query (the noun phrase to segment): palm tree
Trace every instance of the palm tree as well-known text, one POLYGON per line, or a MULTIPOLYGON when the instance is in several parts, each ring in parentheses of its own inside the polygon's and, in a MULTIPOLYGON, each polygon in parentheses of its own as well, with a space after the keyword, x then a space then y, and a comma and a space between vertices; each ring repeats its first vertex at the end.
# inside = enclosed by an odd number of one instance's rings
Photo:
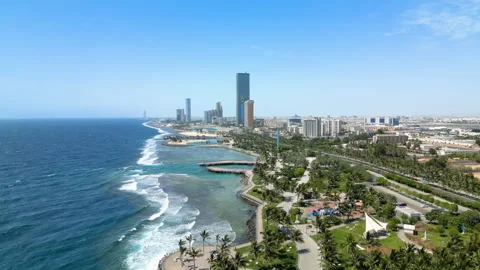
POLYGON ((365 236, 365 243, 367 247, 368 248, 375 247, 373 246, 378 246, 380 244, 378 240, 378 239, 375 238, 372 233, 368 232, 367 232, 365 236))
POLYGON ((253 256, 255 260, 256 260, 261 251, 261 246, 256 242, 258 241, 253 241, 251 245, 251 248, 249 254, 253 256))
POLYGON ((216 237, 216 247, 218 247, 218 242, 219 242, 221 238, 219 234, 217 234, 216 237))
POLYGON ((227 235, 223 235, 225 236, 221 239, 219 240, 223 243, 222 244, 228 245, 232 242, 231 238, 227 235))
POLYGON ((190 236, 186 236, 186 240, 187 240, 189 244, 189 248, 192 249, 192 246, 193 242, 195 239, 193 235, 188 235, 190 236))
POLYGON ((247 266, 247 262, 245 258, 243 258, 243 257, 240 253, 236 253, 233 259, 233 263, 235 267, 239 268, 237 269, 243 268, 247 266))
POLYGON ((347 253, 353 261, 354 257, 355 258, 357 251, 357 242, 355 239, 355 238, 352 233, 349 233, 346 238, 346 247, 347 253))
POLYGON ((185 243, 187 243, 183 240, 181 238, 178 242, 179 250, 180 254, 180 258, 182 266, 182 268, 184 264, 183 260, 183 256, 186 250, 187 250, 185 246, 185 243))
POLYGON ((292 231, 290 237, 290 239, 294 242, 299 243, 303 243, 304 241, 303 236, 300 230, 296 229, 297 230, 292 231))
POLYGON ((193 248, 187 253, 193 258, 194 268, 195 269, 196 269, 195 260, 195 258, 199 256, 200 255, 200 251, 193 248))
POLYGON ((209 237, 210 236, 208 232, 205 230, 201 232, 200 235, 202 237, 203 247, 203 254, 205 251, 205 239, 209 237))
POLYGON ((179 250, 180 254, 181 266, 183 267, 184 265, 183 256, 187 250, 187 248, 183 246, 181 246, 179 250))
POLYGON ((178 242, 179 249, 182 247, 184 247, 186 243, 185 240, 180 239, 178 242))

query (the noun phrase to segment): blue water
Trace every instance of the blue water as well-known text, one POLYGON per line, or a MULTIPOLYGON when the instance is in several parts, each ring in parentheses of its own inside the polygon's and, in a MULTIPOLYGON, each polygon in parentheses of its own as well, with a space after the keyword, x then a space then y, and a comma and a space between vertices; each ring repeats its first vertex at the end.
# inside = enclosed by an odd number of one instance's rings
POLYGON ((154 269, 162 256, 175 250, 179 238, 207 229, 212 234, 228 234, 238 242, 247 241, 245 223, 253 213, 253 208, 237 196, 241 185, 239 176, 208 173, 198 162, 228 159, 253 159, 240 153, 217 148, 179 147, 162 146, 162 132, 147 127, 137 120, 1 120, 0 125, 0 269, 154 269))

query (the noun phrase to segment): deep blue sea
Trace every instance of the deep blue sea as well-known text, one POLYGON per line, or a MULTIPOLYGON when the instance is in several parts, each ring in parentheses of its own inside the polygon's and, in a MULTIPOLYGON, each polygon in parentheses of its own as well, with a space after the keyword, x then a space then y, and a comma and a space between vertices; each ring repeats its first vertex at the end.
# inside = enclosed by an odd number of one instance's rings
MULTIPOLYGON (((204 228, 212 234, 228 234, 239 242, 247 241, 246 222, 254 212, 254 208, 239 198, 238 193, 242 186, 239 176, 209 173, 198 162, 228 159, 253 159, 243 154, 219 148, 181 147, 170 147, 162 145, 163 136, 172 131, 149 128, 140 120, 56 120, 0 120, 0 269, 155 269, 160 258, 176 249, 178 240, 191 233, 197 236, 204 228)), ((209 243, 214 243, 213 236, 209 243)))

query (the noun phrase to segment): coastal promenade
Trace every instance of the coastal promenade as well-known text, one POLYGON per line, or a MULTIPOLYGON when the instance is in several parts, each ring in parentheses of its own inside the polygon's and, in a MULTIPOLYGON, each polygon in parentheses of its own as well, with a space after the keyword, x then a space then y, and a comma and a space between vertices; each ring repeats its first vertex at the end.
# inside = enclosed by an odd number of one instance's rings
MULTIPOLYGON (((252 170, 242 170, 241 174, 245 175, 244 182, 244 187, 240 195, 244 199, 257 207, 256 212, 256 241, 259 242, 263 241, 263 234, 261 233, 263 229, 263 220, 262 216, 264 204, 263 201, 247 193, 256 185, 253 182, 253 177, 254 175, 252 170)), ((181 266, 181 262, 176 259, 180 257, 180 253, 178 251, 167 255, 161 259, 158 265, 158 270, 180 270, 185 269, 188 267, 194 267, 190 257, 184 267, 181 266)), ((206 253, 196 259, 196 263, 197 269, 209 269, 209 265, 207 260, 210 256, 206 255, 217 248, 209 246, 204 248, 206 253)), ((235 254, 235 249, 245 247, 252 244, 250 242, 231 247, 232 254, 235 254)), ((228 170, 228 168, 221 168, 206 166, 207 170, 214 169, 228 170)), ((234 164, 237 165, 247 165, 245 164, 234 164)), ((237 169, 229 169, 233 171, 237 169)), ((256 164, 254 161, 252 165, 256 164)), ((186 254, 184 258, 188 257, 186 254)), ((225 165, 224 163, 219 165, 225 165)))

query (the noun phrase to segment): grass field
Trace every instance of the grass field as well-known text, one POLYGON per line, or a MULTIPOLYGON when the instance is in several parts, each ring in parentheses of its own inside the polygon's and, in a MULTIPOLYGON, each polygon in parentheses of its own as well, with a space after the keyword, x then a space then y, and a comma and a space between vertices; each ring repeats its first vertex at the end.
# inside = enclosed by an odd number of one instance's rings
MULTIPOLYGON (((445 247, 450 240, 453 233, 460 233, 454 228, 446 229, 442 236, 438 231, 438 230, 441 225, 427 224, 422 227, 427 230, 427 239, 428 239, 425 243, 428 247, 432 248, 437 247, 445 247)), ((465 241, 469 240, 471 233, 467 233, 463 234, 460 234, 460 238, 465 241)), ((414 236, 418 239, 422 239, 424 236, 423 230, 421 230, 418 235, 414 236)), ((423 240, 419 243, 425 242, 423 240)))
MULTIPOLYGON (((347 235, 351 233, 359 244, 360 246, 364 247, 364 239, 363 234, 365 230, 365 224, 364 220, 359 222, 356 222, 336 229, 331 231, 336 240, 339 251, 342 255, 342 256, 346 256, 346 241, 347 235)), ((389 236, 379 241, 382 247, 385 247, 389 249, 398 249, 404 246, 404 242, 398 238, 396 232, 391 232, 389 236)), ((318 235, 314 235, 314 240, 318 240, 318 235)))

